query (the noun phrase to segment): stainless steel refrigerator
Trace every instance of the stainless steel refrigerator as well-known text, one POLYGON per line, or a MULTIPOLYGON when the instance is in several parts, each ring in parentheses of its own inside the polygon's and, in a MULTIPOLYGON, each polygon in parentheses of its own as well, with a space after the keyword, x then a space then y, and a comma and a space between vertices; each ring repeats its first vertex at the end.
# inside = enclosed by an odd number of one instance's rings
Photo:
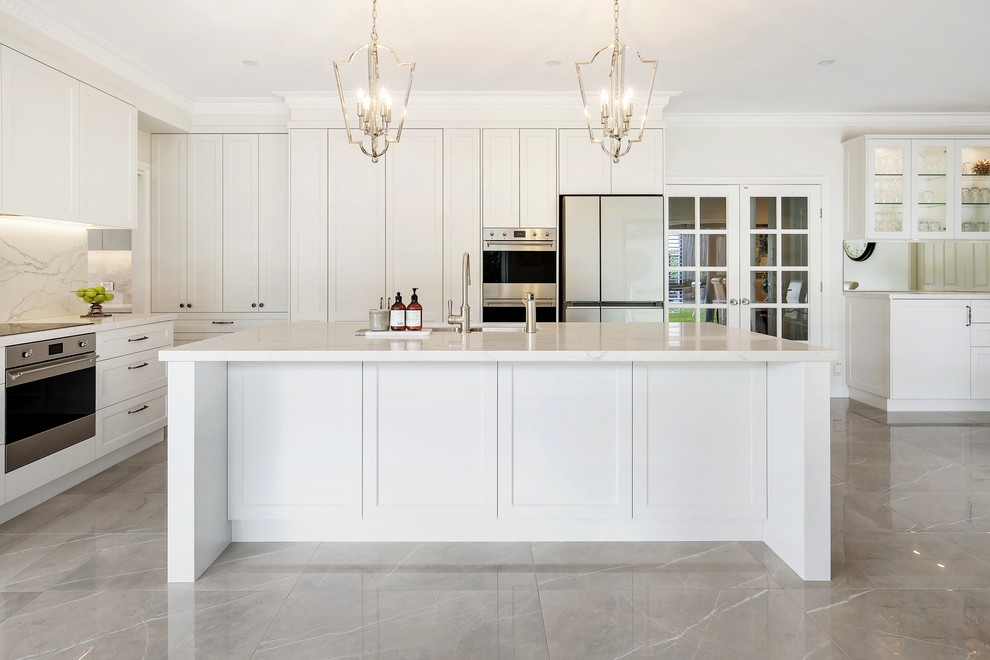
POLYGON ((561 320, 567 322, 662 322, 665 274, 663 234, 664 226, 662 196, 564 196, 562 206, 559 240, 561 320))

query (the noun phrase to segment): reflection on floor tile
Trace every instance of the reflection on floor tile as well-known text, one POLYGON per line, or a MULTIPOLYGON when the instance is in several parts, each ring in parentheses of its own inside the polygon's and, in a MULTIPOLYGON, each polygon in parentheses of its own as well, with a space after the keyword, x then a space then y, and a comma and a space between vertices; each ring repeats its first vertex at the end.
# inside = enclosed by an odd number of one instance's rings
POLYGON ((0 526, 0 658, 221 658, 225 660, 319 658, 539 659, 670 658, 796 659, 801 658, 990 658, 990 416, 970 413, 890 414, 857 403, 837 400, 832 406, 832 581, 804 582, 762 543, 233 543, 194 585, 166 583, 166 451, 162 442, 0 526))

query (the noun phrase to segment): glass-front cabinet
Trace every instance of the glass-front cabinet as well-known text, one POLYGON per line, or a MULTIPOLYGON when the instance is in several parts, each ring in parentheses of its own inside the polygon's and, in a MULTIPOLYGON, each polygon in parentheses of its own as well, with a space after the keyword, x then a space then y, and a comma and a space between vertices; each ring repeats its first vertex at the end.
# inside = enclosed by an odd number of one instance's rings
POLYGON ((983 239, 990 238, 990 140, 970 140, 956 142, 956 158, 961 175, 956 186, 955 201, 958 205, 959 222, 956 237, 963 239, 983 239))
POLYGON ((990 139, 974 139, 955 136, 880 137, 862 136, 845 142, 845 239, 990 239, 990 139))

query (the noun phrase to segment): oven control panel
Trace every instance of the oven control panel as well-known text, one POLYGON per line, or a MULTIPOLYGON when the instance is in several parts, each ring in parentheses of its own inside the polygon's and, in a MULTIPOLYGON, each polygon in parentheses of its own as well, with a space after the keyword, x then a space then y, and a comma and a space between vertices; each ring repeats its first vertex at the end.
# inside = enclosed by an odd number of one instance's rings
POLYGON ((40 341, 6 347, 6 368, 22 367, 68 357, 89 354, 95 352, 95 333, 87 333, 87 334, 40 341))
POLYGON ((482 236, 485 241, 517 241, 521 242, 538 241, 540 242, 556 240, 556 229, 552 228, 527 228, 505 227, 491 227, 483 229, 482 236))

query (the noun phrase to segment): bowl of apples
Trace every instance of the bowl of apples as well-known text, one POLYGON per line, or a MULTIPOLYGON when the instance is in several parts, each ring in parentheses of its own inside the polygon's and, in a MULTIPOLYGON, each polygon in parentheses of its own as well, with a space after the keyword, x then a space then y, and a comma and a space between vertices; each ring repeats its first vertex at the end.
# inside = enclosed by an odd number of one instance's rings
POLYGON ((76 295, 86 303, 90 304, 90 308, 87 314, 81 315, 82 318, 97 317, 110 317, 111 313, 105 313, 102 308, 102 303, 112 301, 114 297, 113 293, 106 291, 105 286, 97 286, 88 288, 80 288, 75 291, 76 295))

